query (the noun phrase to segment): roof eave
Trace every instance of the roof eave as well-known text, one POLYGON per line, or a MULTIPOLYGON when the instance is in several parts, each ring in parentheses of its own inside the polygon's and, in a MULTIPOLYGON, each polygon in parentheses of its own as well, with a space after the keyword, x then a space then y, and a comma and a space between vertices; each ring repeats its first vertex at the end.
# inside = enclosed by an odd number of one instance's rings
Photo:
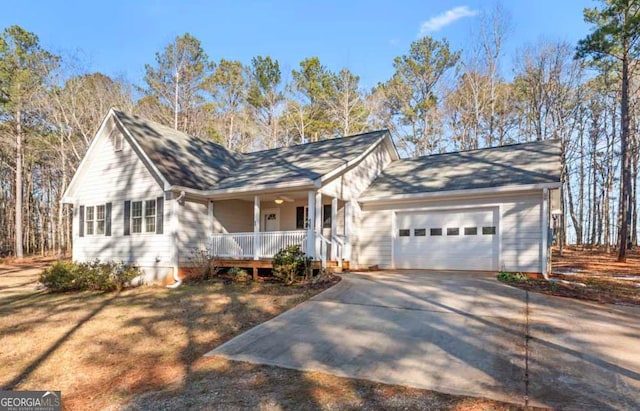
POLYGON ((402 194, 390 194, 364 197, 357 200, 362 203, 379 203, 417 200, 443 197, 459 197, 510 193, 517 192, 561 188, 561 182, 553 182, 551 183, 541 183, 521 185, 514 185, 473 189, 451 190, 402 194))
POLYGON ((298 179, 272 184, 264 184, 247 186, 224 189, 202 190, 176 185, 170 186, 167 191, 171 191, 178 192, 182 191, 196 197, 212 199, 224 199, 236 197, 239 195, 255 195, 269 193, 307 189, 312 190, 316 190, 321 187, 313 180, 309 179, 298 179))

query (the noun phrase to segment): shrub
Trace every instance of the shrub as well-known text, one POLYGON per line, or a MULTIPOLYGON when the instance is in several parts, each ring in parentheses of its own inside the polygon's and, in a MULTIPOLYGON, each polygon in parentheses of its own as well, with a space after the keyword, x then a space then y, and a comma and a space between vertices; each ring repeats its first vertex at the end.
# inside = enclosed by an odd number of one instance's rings
POLYGON ((39 281, 52 291, 58 292, 87 290, 96 291, 114 291, 123 289, 132 280, 141 274, 138 267, 120 262, 109 262, 101 263, 97 260, 87 263, 78 263, 67 261, 60 261, 53 264, 42 272, 39 281))
POLYGON ((227 273, 231 278, 233 282, 239 283, 243 283, 249 281, 251 277, 247 271, 241 268, 235 267, 229 269, 227 273))
POLYGON ((50 266, 41 273, 40 282, 45 285, 49 289, 55 291, 65 291, 78 290, 80 281, 78 279, 79 266, 71 261, 58 261, 50 266))
POLYGON ((196 248, 191 251, 189 259, 191 268, 189 276, 189 281, 207 281, 219 275, 219 268, 216 266, 214 257, 210 255, 206 249, 202 249, 196 248))
POLYGON ((272 271, 275 276, 287 285, 292 284, 300 277, 309 278, 311 274, 311 258, 307 257, 298 245, 292 245, 282 249, 275 254, 273 260, 273 266, 272 271))
POLYGON ((497 279, 504 282, 522 282, 527 281, 530 279, 527 275, 520 272, 515 273, 513 272, 506 272, 502 271, 497 275, 497 279))

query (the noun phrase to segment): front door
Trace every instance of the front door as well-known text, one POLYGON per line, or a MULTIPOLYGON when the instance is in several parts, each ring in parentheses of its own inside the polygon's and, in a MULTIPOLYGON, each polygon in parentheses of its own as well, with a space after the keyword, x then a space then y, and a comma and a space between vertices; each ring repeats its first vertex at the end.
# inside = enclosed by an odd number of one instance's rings
POLYGON ((280 227, 279 222, 279 209, 264 209, 262 212, 262 223, 263 231, 269 232, 270 231, 279 231, 280 227))

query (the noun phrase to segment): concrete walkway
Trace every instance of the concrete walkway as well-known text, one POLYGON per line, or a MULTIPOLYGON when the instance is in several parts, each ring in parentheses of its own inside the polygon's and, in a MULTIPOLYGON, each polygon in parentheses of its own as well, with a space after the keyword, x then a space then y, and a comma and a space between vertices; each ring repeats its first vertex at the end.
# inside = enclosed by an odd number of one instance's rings
POLYGON ((435 272, 401 271, 345 275, 341 283, 295 308, 238 336, 207 354, 224 356, 231 359, 303 370, 321 371, 341 376, 364 379, 449 393, 483 397, 523 404, 528 393, 529 404, 567 409, 637 409, 640 405, 640 308, 599 305, 529 293, 528 302, 526 292, 501 284, 490 275, 435 272), (526 369, 530 378, 525 383, 526 369))

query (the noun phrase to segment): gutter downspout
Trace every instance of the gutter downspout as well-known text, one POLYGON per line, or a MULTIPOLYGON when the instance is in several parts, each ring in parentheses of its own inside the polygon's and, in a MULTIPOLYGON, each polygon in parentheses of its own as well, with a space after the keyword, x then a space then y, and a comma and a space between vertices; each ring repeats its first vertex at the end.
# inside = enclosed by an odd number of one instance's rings
POLYGON ((542 208, 542 259, 542 274, 545 279, 549 281, 549 219, 549 191, 548 187, 543 189, 542 208))
POLYGON ((182 285, 182 280, 178 275, 179 270, 178 237, 179 218, 178 214, 180 209, 179 206, 184 205, 186 193, 182 190, 180 194, 172 203, 171 214, 171 222, 170 224, 171 228, 170 232, 171 238, 171 247, 174 283, 166 286, 168 287, 166 288, 175 289, 182 285))

